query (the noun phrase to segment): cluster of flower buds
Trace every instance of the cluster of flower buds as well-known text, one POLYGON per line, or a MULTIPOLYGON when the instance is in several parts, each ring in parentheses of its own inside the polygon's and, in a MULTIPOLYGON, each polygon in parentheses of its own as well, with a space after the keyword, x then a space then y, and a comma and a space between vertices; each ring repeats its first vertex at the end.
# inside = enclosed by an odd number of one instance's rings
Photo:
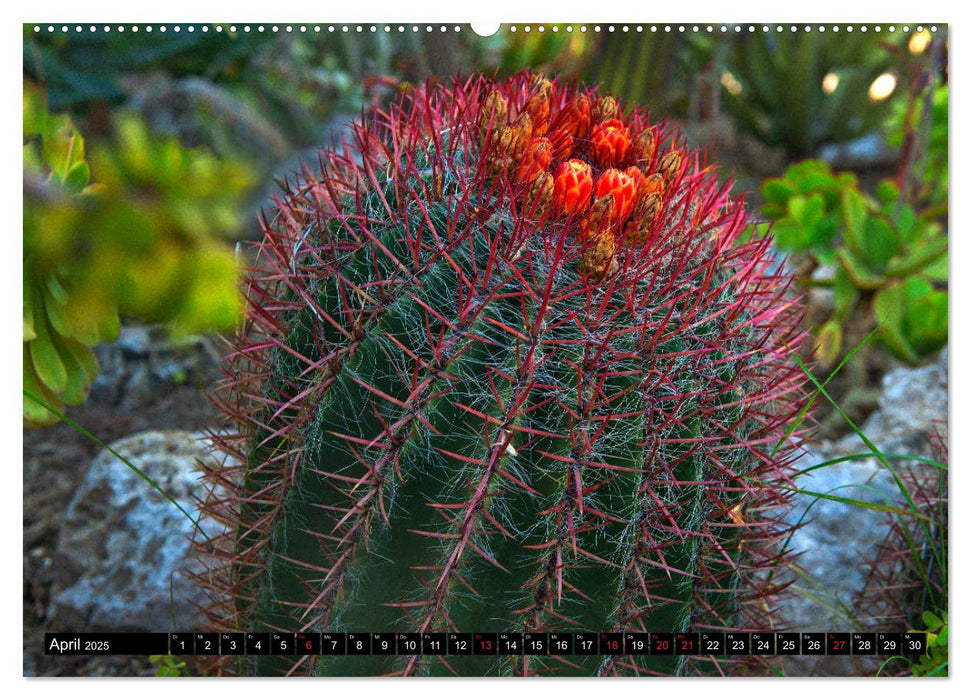
POLYGON ((585 94, 577 92, 555 107, 552 83, 545 79, 534 79, 518 101, 495 90, 485 97, 480 114, 480 142, 487 155, 486 162, 492 176, 506 170, 514 184, 521 186, 527 211, 536 218, 550 214, 576 221, 578 236, 590 245, 577 269, 600 278, 617 266, 613 258, 619 244, 646 242, 664 207, 666 193, 673 189, 682 172, 683 157, 676 149, 658 155, 657 131, 652 127, 641 128, 624 121, 618 102, 608 95, 592 99, 585 94))

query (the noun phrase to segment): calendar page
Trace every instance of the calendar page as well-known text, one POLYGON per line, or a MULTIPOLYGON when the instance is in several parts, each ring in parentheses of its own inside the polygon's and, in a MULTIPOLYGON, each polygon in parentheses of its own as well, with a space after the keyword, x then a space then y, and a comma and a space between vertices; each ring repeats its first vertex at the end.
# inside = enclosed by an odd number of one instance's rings
POLYGON ((462 23, 338 22, 24 23, 23 27, 23 244, 24 676, 603 677, 948 676, 949 31, 947 23, 462 23))

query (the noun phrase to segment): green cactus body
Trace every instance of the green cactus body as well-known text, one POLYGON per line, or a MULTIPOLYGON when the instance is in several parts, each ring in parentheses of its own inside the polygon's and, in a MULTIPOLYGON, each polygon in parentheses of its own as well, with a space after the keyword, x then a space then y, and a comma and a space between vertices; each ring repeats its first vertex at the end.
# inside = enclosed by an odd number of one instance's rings
MULTIPOLYGON (((535 182, 510 176, 518 162, 492 147, 492 132, 515 130, 516 115, 535 111, 533 95, 548 95, 547 121, 554 132, 575 93, 521 76, 498 86, 483 80, 407 95, 389 117, 359 131, 359 145, 346 156, 328 155, 322 177, 309 175, 281 199, 247 289, 251 307, 220 402, 240 430, 217 441, 244 465, 209 473, 225 487, 206 507, 234 526, 218 545, 210 618, 215 628, 255 631, 404 632, 692 631, 772 626, 768 606, 782 525, 761 512, 785 506, 784 480, 798 441, 784 432, 796 409, 801 376, 786 349, 797 345, 799 305, 786 296, 786 281, 766 274, 766 241, 732 246, 747 221, 742 207, 696 163, 667 176, 663 212, 651 221, 613 220, 608 229, 592 232, 582 212, 558 212, 564 187, 555 181, 552 196, 529 198, 535 182), (484 114, 483 104, 498 94, 511 107, 501 123, 484 114), (607 249, 609 269, 589 271, 607 249), (647 241, 632 243, 634 229, 647 241)), ((236 670, 262 675, 295 672, 323 675, 628 675, 702 672, 725 662, 674 656, 347 655, 310 658, 244 657, 236 670)), ((658 169, 659 154, 632 154, 615 165, 638 164, 641 178, 658 169)), ((591 208, 610 197, 620 209, 625 194, 597 194, 591 208)), ((637 112, 625 123, 642 131, 647 118, 637 112)), ((542 138, 536 118, 530 143, 542 138)))

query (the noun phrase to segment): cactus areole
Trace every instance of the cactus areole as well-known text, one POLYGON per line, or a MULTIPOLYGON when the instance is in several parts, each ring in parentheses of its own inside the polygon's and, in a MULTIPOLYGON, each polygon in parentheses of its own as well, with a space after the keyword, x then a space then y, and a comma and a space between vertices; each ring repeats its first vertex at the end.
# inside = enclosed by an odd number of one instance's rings
MULTIPOLYGON (((790 470, 802 438, 787 431, 804 400, 801 371, 790 354, 800 343, 801 305, 788 294, 789 280, 772 271, 769 240, 739 241, 749 220, 741 200, 669 129, 597 92, 523 73, 502 83, 482 78, 406 91, 389 110, 356 127, 353 138, 285 186, 275 211, 261 220, 264 231, 245 290, 250 308, 216 399, 235 428, 213 439, 239 462, 207 473, 213 487, 206 511, 230 525, 225 536, 208 544, 209 621, 215 630, 253 632, 672 632, 778 628, 772 601, 784 586, 777 575, 790 470)), ((639 675, 723 672, 725 659, 647 655, 385 655, 229 657, 234 673, 331 675, 639 675)))

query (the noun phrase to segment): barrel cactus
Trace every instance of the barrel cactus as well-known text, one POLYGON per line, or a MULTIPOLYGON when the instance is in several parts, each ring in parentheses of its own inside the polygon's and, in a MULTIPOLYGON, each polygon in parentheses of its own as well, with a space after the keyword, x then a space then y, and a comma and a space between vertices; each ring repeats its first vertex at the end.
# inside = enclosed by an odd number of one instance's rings
MULTIPOLYGON (((205 547, 216 562, 204 580, 213 595, 207 619, 215 630, 361 632, 667 632, 772 628, 787 499, 790 465, 800 449, 801 433, 788 430, 803 401, 802 373, 790 354, 800 343, 801 306, 772 262, 767 239, 740 241, 749 219, 743 203, 675 133, 594 90, 523 73, 504 82, 480 78, 404 90, 391 109, 357 125, 352 139, 288 182, 264 228, 245 289, 250 312, 229 357, 225 384, 215 397, 234 427, 213 437, 236 460, 208 473, 213 487, 205 509, 230 527, 205 547)), ((663 674, 717 672, 724 659, 629 655, 558 656, 550 655, 237 656, 234 670, 256 674, 407 675, 663 674)))

